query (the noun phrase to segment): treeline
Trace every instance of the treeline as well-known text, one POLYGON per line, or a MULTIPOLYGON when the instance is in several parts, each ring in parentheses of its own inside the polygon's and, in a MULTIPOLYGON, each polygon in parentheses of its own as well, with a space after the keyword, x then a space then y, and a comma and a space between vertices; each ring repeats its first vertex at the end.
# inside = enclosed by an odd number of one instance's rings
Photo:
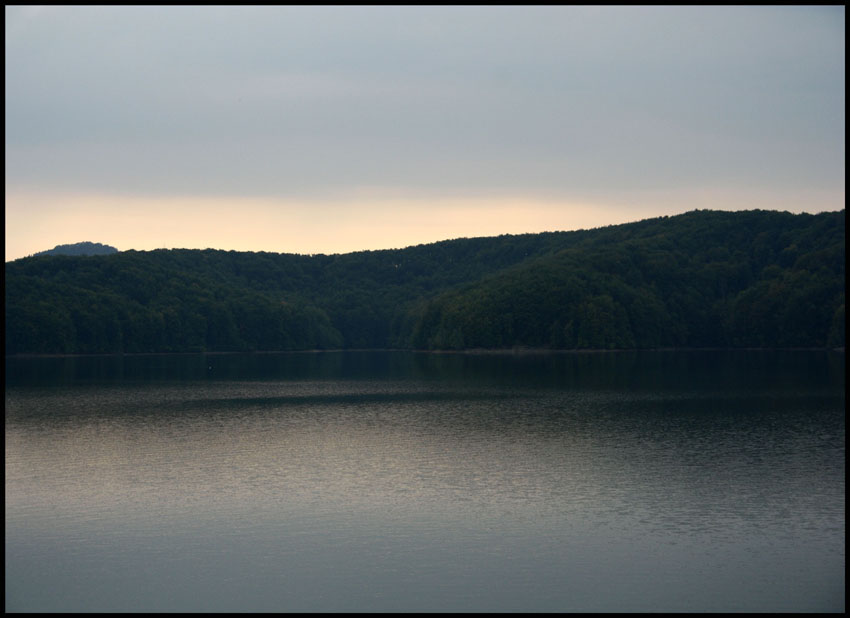
POLYGON ((41 255, 6 263, 6 353, 85 353, 282 350, 344 348, 408 348, 429 349, 508 348, 602 349, 674 347, 844 347, 844 215, 843 211, 816 215, 763 211, 700 211, 591 230, 453 240, 396 250, 366 251, 340 255, 305 255, 203 250, 162 250, 82 257, 41 255))
POLYGON ((119 251, 114 247, 98 243, 86 241, 80 243, 57 245, 54 249, 38 252, 32 255, 100 255, 116 253, 119 251))
POLYGON ((412 344, 423 348, 506 347, 515 346, 600 349, 674 347, 816 347, 844 346, 844 211, 813 216, 759 211, 734 213, 704 211, 599 230, 583 242, 552 255, 530 260, 481 281, 445 293, 430 302, 417 325, 412 344))

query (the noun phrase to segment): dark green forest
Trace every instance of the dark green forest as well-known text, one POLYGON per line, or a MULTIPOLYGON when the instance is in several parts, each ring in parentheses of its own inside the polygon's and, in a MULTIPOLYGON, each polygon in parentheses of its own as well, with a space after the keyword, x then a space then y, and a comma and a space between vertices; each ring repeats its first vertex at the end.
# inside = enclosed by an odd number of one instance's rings
POLYGON ((53 249, 35 253, 34 255, 99 255, 110 254, 118 252, 117 248, 107 245, 86 241, 78 243, 58 245, 53 249))
POLYGON ((682 347, 843 347, 845 342, 845 211, 813 215, 761 210, 734 212, 704 210, 590 230, 458 239, 406 248, 331 255, 309 255, 203 250, 124 251, 105 255, 37 255, 5 263, 6 354, 188 352, 382 348, 459 349, 479 348, 618 349, 682 347))

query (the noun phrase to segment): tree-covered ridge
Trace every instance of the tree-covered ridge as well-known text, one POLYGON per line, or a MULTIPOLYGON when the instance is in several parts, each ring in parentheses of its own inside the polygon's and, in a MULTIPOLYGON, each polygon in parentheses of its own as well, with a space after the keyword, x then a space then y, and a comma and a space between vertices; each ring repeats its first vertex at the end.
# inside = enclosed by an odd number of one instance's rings
POLYGON ((117 248, 107 245, 86 241, 77 243, 58 245, 52 249, 35 253, 34 256, 43 255, 104 255, 118 252, 117 248))
POLYGON ((417 347, 445 348, 522 346, 568 348, 737 347, 799 347, 844 346, 844 211, 813 216, 754 211, 745 213, 699 212, 599 230, 583 242, 552 255, 528 261, 485 280, 443 294, 428 304, 412 340, 417 347))
POLYGON ((535 347, 557 349, 687 347, 819 347, 844 345, 844 211, 815 215, 762 211, 731 212, 695 211, 681 215, 591 230, 452 240, 402 249, 313 256, 207 250, 161 250, 86 257, 38 256, 6 263, 6 353, 28 353, 269 350, 323 348, 412 348, 435 349, 535 347))

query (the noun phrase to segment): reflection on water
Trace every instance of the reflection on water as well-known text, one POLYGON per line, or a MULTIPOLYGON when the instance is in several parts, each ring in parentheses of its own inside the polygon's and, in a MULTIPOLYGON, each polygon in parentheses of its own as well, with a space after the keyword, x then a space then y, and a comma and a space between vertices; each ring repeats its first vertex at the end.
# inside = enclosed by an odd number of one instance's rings
POLYGON ((280 354, 150 355, 61 357, 9 360, 6 369, 7 383, 27 386, 64 384, 169 381, 251 381, 356 380, 365 379, 500 383, 515 383, 524 387, 617 388, 646 391, 689 389, 705 389, 716 394, 718 382, 725 388, 780 388, 799 384, 808 389, 817 384, 826 387, 844 385, 844 353, 774 351, 654 352, 625 351, 614 353, 538 353, 492 354, 385 352, 311 352, 280 354))
POLYGON ((29 359, 6 364, 6 610, 155 611, 844 611, 844 355, 821 353, 714 353, 499 355, 360 353, 29 359))

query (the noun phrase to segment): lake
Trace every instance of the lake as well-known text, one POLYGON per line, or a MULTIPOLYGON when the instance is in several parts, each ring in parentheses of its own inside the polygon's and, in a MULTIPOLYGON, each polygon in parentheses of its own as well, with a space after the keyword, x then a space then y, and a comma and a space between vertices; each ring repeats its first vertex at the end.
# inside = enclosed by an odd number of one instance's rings
POLYGON ((495 612, 738 611, 844 612, 845 602, 845 352, 775 351, 452 354, 400 352, 343 352, 6 359, 6 478, 5 611, 491 611, 495 612))

